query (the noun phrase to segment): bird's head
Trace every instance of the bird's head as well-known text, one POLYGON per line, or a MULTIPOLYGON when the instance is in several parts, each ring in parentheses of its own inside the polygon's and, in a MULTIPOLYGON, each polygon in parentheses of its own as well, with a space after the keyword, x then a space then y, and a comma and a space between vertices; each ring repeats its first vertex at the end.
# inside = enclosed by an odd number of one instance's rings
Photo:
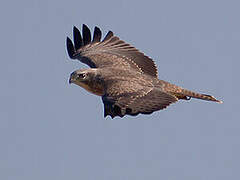
POLYGON ((92 68, 90 69, 80 69, 75 71, 71 73, 69 80, 70 85, 72 83, 73 83, 81 87, 94 94, 99 95, 103 95, 103 87, 101 83, 97 77, 98 74, 97 69, 92 68))
POLYGON ((94 81, 95 78, 97 74, 97 70, 93 68, 89 69, 80 69, 75 71, 71 73, 69 80, 70 85, 72 83, 76 84, 80 86, 82 86, 82 84, 90 84, 88 83, 94 81))

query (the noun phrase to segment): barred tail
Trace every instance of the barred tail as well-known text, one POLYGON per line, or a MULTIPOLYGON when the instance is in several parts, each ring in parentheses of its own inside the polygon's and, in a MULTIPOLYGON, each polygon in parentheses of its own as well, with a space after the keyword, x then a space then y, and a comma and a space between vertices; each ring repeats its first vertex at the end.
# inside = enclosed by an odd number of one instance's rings
POLYGON ((191 91, 185 89, 181 89, 181 91, 175 94, 178 96, 178 95, 182 96, 195 98, 204 100, 217 102, 220 103, 224 103, 220 100, 218 100, 213 96, 205 94, 202 94, 191 91))
POLYGON ((220 103, 224 103, 220 100, 217 100, 215 97, 210 95, 197 93, 189 90, 184 89, 178 86, 167 82, 162 80, 158 80, 158 81, 155 85, 157 88, 158 86, 160 87, 166 92, 171 94, 175 96, 179 99, 188 100, 191 98, 195 98, 204 100, 217 102, 220 103))

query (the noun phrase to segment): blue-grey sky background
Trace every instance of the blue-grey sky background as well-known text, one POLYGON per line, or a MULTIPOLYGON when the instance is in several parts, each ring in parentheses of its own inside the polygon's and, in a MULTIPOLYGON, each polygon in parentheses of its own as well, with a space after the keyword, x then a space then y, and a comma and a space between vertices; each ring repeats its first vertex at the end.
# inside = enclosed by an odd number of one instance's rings
POLYGON ((1 82, 0 107, 0 180, 50 180, 81 179, 90 180, 94 179, 103 180, 160 180, 215 180, 240 179, 240 134, 239 101, 240 33, 239 12, 240 2, 236 1, 203 0, 199 1, 189 0, 143 1, 131 0, 122 0, 114 1, 110 0, 92 1, 72 0, 66 1, 28 0, 23 1, 6 1, 1 3, 0 11, 1 27, 1 45, 0 78, 1 82), (194 99, 188 102, 181 101, 162 111, 156 112, 150 115, 140 115, 136 117, 127 116, 113 120, 109 118, 103 119, 103 106, 100 97, 95 96, 76 86, 68 84, 68 79, 71 72, 79 68, 86 68, 87 66, 76 61, 71 61, 67 54, 65 44, 66 36, 72 37, 72 29, 74 25, 81 29, 83 23, 87 24, 92 31, 95 25, 100 27, 105 35, 109 29, 122 39, 131 44, 155 60, 159 70, 159 78, 176 84, 188 89, 211 94, 224 101, 224 105, 194 99))

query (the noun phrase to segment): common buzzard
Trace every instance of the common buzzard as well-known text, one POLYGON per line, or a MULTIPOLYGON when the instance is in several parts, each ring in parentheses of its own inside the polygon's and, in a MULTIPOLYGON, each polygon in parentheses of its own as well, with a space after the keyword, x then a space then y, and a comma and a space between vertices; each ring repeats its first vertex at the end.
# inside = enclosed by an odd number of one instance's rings
POLYGON ((101 97, 104 105, 104 117, 110 115, 113 119, 116 115, 122 117, 126 115, 151 114, 151 113, 165 108, 169 105, 181 99, 188 100, 194 98, 221 103, 223 102, 210 95, 193 92, 180 87, 158 79, 157 67, 152 59, 146 56, 137 49, 121 40, 110 31, 107 34, 103 40, 101 41, 102 34, 99 28, 95 27, 92 39, 91 37, 91 33, 88 27, 83 24, 82 29, 82 35, 76 27, 73 28, 73 38, 74 44, 67 36, 67 50, 71 59, 77 59, 91 67, 90 69, 80 69, 73 72, 70 77, 69 83, 73 83, 82 87, 88 91, 101 97))

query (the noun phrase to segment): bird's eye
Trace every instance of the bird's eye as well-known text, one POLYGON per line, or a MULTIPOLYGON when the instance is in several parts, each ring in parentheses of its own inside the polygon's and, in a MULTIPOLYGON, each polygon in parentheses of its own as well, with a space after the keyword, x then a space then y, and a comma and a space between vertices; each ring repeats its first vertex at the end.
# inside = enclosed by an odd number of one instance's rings
POLYGON ((83 79, 85 78, 85 74, 78 74, 78 78, 83 79))

